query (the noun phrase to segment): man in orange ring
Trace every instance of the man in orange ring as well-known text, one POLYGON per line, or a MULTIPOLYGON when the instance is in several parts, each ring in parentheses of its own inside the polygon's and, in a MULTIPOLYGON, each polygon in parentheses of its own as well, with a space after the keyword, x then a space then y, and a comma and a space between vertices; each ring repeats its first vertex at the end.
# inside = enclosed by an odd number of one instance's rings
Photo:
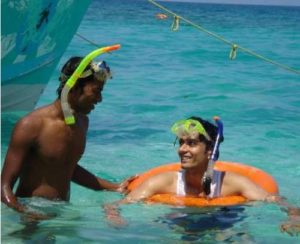
POLYGON ((94 175, 79 165, 78 162, 83 154, 86 146, 86 137, 89 123, 88 114, 93 110, 96 105, 102 101, 102 91, 106 81, 110 76, 110 70, 105 62, 97 64, 91 62, 79 78, 77 83, 71 90, 68 96, 68 101, 73 111, 77 122, 73 125, 66 125, 64 119, 61 103, 61 92, 66 82, 80 64, 83 58, 79 57, 73 57, 66 62, 61 71, 59 88, 57 89, 58 97, 54 102, 49 105, 39 108, 22 118, 16 125, 12 134, 11 140, 4 163, 1 176, 1 201, 10 207, 34 219, 47 218, 47 216, 42 216, 31 211, 25 206, 18 201, 17 197, 41 197, 53 200, 61 200, 68 201, 70 197, 70 185, 71 181, 93 190, 106 190, 122 192, 126 192, 128 185, 133 178, 130 178, 121 183, 113 183, 98 177, 94 175), (19 180, 18 186, 14 194, 13 188, 18 178, 19 180))
MULTIPOLYGON (((125 198, 116 204, 108 205, 104 207, 110 221, 116 224, 121 224, 123 220, 118 217, 116 206, 121 203, 129 203, 144 200, 156 194, 169 193, 184 196, 207 196, 214 198, 225 196, 239 195, 243 196, 249 200, 277 202, 282 205, 288 208, 290 220, 281 226, 282 230, 292 234, 300 231, 300 209, 296 208, 290 206, 279 197, 275 195, 270 194, 247 178, 232 172, 222 172, 214 170, 210 187, 209 194, 205 193, 203 182, 204 175, 207 170, 209 161, 211 157, 218 134, 218 128, 209 122, 198 117, 192 117, 187 120, 182 120, 177 122, 172 126, 171 130, 177 137, 179 141, 178 155, 180 159, 182 171, 172 171, 156 175, 149 178, 139 186, 128 194, 125 198)), ((223 141, 222 136, 219 141, 223 141)))

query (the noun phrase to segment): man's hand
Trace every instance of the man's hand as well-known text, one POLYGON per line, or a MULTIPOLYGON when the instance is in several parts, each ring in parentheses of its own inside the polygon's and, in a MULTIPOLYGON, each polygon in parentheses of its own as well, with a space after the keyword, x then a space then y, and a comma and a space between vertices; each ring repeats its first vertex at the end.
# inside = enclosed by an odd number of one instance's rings
POLYGON ((132 176, 127 179, 121 183, 119 185, 116 191, 122 193, 127 194, 131 191, 128 188, 129 184, 133 181, 139 176, 137 175, 133 176, 132 176))
POLYGON ((117 228, 121 228, 127 226, 128 224, 121 216, 119 212, 118 205, 118 203, 114 203, 110 204, 105 204, 103 207, 106 217, 106 219, 111 226, 117 228))
POLYGON ((299 235, 300 231, 300 208, 290 207, 289 207, 287 211, 288 212, 289 220, 286 222, 282 224, 280 228, 282 232, 285 232, 292 236, 296 235, 297 236, 299 235))
POLYGON ((48 214, 35 212, 31 211, 26 211, 25 213, 24 211, 22 218, 28 222, 33 222, 43 220, 48 220, 53 218, 57 216, 57 214, 53 213, 48 214))
POLYGON ((281 224, 280 228, 282 232, 285 232, 292 236, 298 236, 300 232, 300 218, 299 220, 294 222, 295 221, 289 221, 285 223, 281 224))

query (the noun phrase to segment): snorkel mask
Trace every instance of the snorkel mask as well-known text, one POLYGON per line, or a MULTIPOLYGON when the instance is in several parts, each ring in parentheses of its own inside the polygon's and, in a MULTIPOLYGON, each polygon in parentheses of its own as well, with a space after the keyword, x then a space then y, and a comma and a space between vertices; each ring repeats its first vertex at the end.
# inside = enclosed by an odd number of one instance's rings
POLYGON ((97 49, 88 54, 80 63, 79 65, 68 80, 63 88, 61 95, 61 104, 64 116, 65 123, 69 125, 75 123, 75 118, 72 110, 68 102, 68 95, 70 91, 75 85, 78 79, 90 76, 92 74, 94 74, 96 78, 100 80, 106 82, 107 78, 111 76, 109 68, 105 62, 99 63, 98 64, 92 63, 90 70, 84 71, 85 69, 91 62, 94 58, 104 53, 116 50, 120 48, 120 44, 116 44, 118 45, 109 46, 97 49))
POLYGON ((203 126, 199 121, 192 119, 188 119, 186 120, 182 120, 175 122, 173 126, 171 128, 172 133, 174 133, 177 137, 181 137, 184 135, 192 136, 198 134, 203 135, 208 141, 212 141, 210 137, 203 126))
POLYGON ((81 74, 79 78, 85 78, 90 76, 93 75, 96 80, 106 82, 107 80, 112 78, 112 75, 110 69, 105 61, 102 61, 97 63, 93 62, 90 65, 91 68, 85 71, 81 74))

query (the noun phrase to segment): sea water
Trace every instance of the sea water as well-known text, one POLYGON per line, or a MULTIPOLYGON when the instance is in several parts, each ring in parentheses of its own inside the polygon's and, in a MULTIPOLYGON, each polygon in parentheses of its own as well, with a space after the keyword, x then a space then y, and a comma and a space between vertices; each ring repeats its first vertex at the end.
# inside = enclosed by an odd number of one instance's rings
MULTIPOLYGON (((178 161, 176 149, 173 145, 174 137, 169 130, 173 122, 194 115, 209 119, 217 114, 223 120, 225 140, 221 146, 220 160, 241 162, 258 167, 271 174, 279 184, 280 192, 291 204, 299 206, 300 164, 300 76, 244 53, 238 49, 236 60, 228 59, 231 47, 222 42, 181 21, 177 32, 170 30, 173 19, 170 14, 166 20, 157 20, 155 14, 164 12, 146 1, 94 0, 87 12, 78 30, 79 34, 100 46, 112 45, 118 43, 122 45, 121 50, 99 57, 108 61, 113 73, 113 79, 108 81, 103 93, 104 100, 90 115, 90 127, 88 133, 86 150, 80 162, 81 165, 98 176, 114 182, 119 182, 130 176, 165 163, 178 161)), ((107 222, 101 205, 121 199, 121 194, 109 192, 96 192, 72 184, 71 202, 54 202, 38 198, 20 200, 37 211, 56 214, 54 218, 36 223, 30 223, 2 203, 2 242, 10 243, 172 243, 299 243, 299 239, 280 232, 279 226, 287 219, 286 213, 276 204, 258 203, 230 208, 176 208, 162 205, 130 204, 121 207, 121 214, 127 225, 117 229, 107 222)), ((185 18, 230 41, 294 69, 300 69, 300 7, 231 5, 218 5, 194 3, 160 2, 166 7, 185 18)), ((61 65, 71 56, 84 56, 96 47, 75 35, 37 105, 41 106, 52 102, 56 97, 57 79, 61 65)), ((21 114, 2 114, 2 164, 7 148, 11 126, 21 114)))

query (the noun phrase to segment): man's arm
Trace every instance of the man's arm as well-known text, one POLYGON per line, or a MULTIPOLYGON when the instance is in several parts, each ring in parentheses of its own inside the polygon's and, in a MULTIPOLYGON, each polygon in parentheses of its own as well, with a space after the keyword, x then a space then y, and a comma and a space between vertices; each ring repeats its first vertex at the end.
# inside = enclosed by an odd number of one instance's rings
POLYGON ((226 172, 224 179, 224 189, 225 195, 234 195, 238 194, 243 196, 249 200, 252 201, 263 201, 267 199, 267 197, 271 196, 271 194, 270 194, 254 183, 246 177, 230 172, 226 172))
POLYGON ((174 176, 172 172, 170 173, 165 173, 159 174, 150 178, 144 182, 139 186, 128 194, 124 200, 124 203, 129 202, 136 202, 141 201, 147 199, 156 194, 165 193, 172 193, 173 191, 173 178, 174 176))
POLYGON ((10 207, 20 212, 25 211, 25 207, 18 202, 16 197, 13 192, 13 188, 15 183, 19 176, 23 165, 25 163, 24 160, 35 140, 36 134, 39 129, 39 121, 33 121, 29 118, 25 118, 19 121, 14 129, 8 149, 1 175, 1 201, 10 207))
POLYGON ((127 192, 127 188, 130 182, 134 180, 135 176, 131 177, 127 179, 121 183, 113 183, 98 177, 94 175, 79 165, 77 165, 73 173, 72 180, 74 182, 80 185, 97 191, 100 190, 105 190, 123 192, 127 192))
POLYGON ((107 218, 110 223, 115 226, 119 226, 127 224, 122 218, 119 212, 119 205, 131 203, 141 201, 151 197, 156 194, 169 192, 173 192, 173 175, 169 173, 163 173, 165 174, 160 174, 150 178, 143 183, 135 189, 130 192, 126 197, 120 200, 113 203, 105 204, 103 207, 107 218))
POLYGON ((281 225, 281 230, 291 235, 298 235, 300 232, 300 208, 291 205, 283 198, 277 195, 271 194, 267 192, 257 185, 245 177, 234 174, 230 178, 230 185, 240 194, 250 200, 272 202, 276 203, 284 209, 287 213, 289 218, 286 222, 281 225))
POLYGON ((119 184, 112 183, 101 178, 97 177, 79 165, 77 165, 73 173, 72 180, 73 181, 78 184, 82 186, 86 187, 90 189, 97 190, 104 190, 117 191, 119 184))

